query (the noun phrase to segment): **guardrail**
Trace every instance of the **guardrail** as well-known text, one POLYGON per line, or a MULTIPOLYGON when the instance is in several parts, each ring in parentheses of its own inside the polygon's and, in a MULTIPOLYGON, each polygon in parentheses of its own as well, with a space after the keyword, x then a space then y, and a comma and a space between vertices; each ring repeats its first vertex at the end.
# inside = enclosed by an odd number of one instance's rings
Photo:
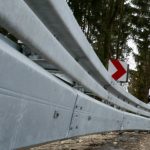
POLYGON ((111 91, 125 101, 130 102, 136 105, 138 105, 144 109, 146 109, 150 110, 150 108, 145 105, 144 103, 140 102, 134 97, 128 93, 123 90, 110 76, 105 68, 102 64, 99 59, 94 52, 93 49, 85 37, 76 21, 73 16, 72 13, 64 0, 61 1, 57 0, 53 1, 47 0, 42 1, 31 0, 33 1, 28 0, 24 0, 33 10, 49 30, 60 42, 66 49, 89 74, 98 82, 105 88, 111 91))
POLYGON ((20 1, 0 0, 0 24, 19 39, 32 50, 36 50, 40 54, 49 62, 54 64, 61 70, 71 78, 99 97, 102 101, 98 101, 75 89, 66 84, 15 50, 15 47, 11 44, 2 36, 0 36, 0 149, 14 149, 33 145, 55 140, 73 137, 86 134, 120 130, 150 130, 150 107, 146 104, 140 101, 130 94, 126 92, 111 78, 86 39, 74 18, 69 8, 64 0, 46 0, 40 1, 32 0, 20 1), (103 101, 107 101, 109 104, 104 104, 103 101))

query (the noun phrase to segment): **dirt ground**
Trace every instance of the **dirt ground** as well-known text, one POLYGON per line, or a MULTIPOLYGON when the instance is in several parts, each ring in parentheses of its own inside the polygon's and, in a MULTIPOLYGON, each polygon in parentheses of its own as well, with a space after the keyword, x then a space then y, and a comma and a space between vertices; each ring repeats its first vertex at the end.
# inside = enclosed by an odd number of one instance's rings
POLYGON ((93 135, 87 136, 71 139, 68 140, 55 142, 41 146, 28 149, 29 150, 150 150, 150 134, 149 134, 146 132, 139 132, 141 133, 135 132, 126 132, 122 133, 110 132, 112 133, 93 135))

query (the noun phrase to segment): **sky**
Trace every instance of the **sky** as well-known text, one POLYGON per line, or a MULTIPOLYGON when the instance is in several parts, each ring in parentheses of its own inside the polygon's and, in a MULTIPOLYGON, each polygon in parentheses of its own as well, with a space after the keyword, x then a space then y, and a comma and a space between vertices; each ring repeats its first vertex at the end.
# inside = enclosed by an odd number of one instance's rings
POLYGON ((133 70, 136 70, 136 63, 133 56, 133 53, 138 54, 138 50, 136 45, 134 41, 131 39, 130 40, 129 39, 127 43, 129 47, 133 49, 133 52, 131 52, 127 59, 127 63, 129 64, 129 68, 133 70))

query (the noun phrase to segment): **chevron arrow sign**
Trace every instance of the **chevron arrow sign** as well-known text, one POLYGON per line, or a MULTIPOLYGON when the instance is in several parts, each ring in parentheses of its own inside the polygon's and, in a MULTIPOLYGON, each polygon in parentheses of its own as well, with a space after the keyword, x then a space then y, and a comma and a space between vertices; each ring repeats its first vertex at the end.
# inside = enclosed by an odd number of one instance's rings
POLYGON ((114 80, 122 82, 127 82, 128 72, 128 64, 127 64, 124 62, 117 59, 113 60, 109 60, 108 72, 109 72, 114 80))

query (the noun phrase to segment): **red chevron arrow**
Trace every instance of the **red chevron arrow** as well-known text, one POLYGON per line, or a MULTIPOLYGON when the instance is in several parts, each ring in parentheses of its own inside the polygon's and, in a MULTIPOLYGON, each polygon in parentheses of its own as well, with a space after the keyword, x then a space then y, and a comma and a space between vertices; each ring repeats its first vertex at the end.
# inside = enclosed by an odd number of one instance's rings
POLYGON ((119 61, 120 60, 111 60, 112 64, 114 65, 117 70, 112 76, 115 80, 117 80, 122 77, 126 72, 127 74, 127 72, 119 61))

